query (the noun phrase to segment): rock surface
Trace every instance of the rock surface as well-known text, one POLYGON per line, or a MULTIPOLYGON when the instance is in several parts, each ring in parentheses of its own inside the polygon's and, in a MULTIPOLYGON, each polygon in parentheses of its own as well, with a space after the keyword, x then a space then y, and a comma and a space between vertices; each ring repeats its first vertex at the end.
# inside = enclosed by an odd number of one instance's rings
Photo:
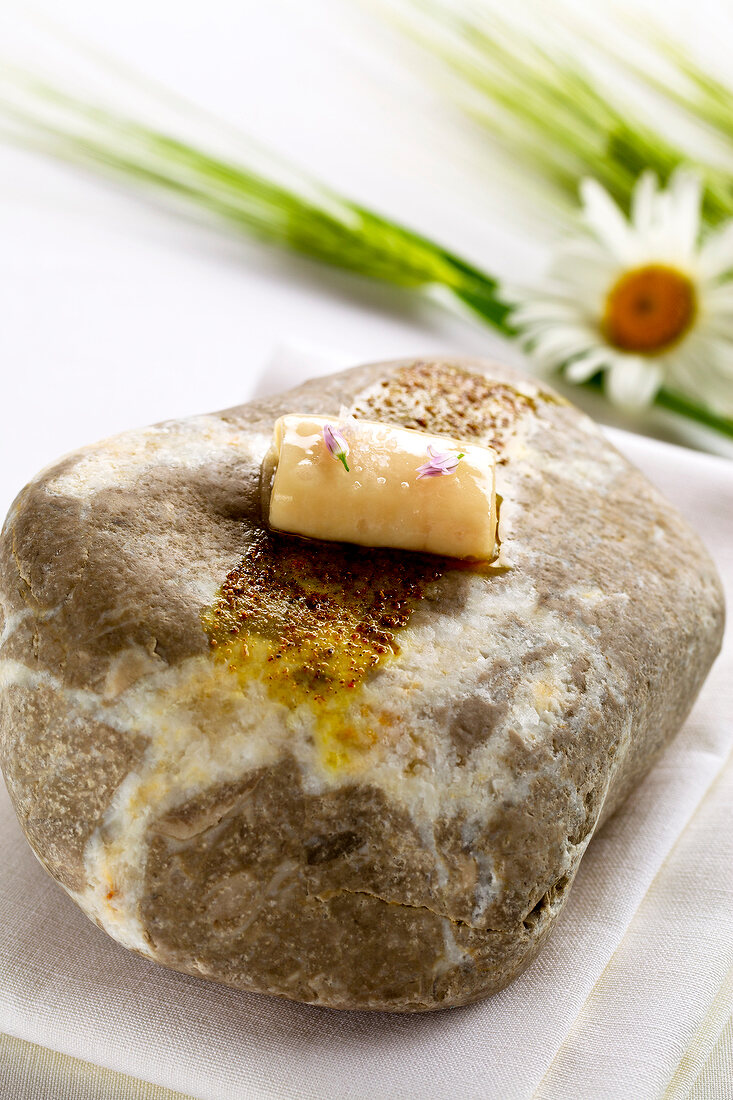
POLYGON ((681 725, 720 646, 724 606, 717 574, 698 538, 674 509, 578 411, 513 371, 474 360, 380 363, 317 380, 272 400, 124 434, 78 452, 38 475, 11 507, 0 543, 0 761, 21 825, 41 862, 91 918, 122 944, 169 966, 245 988, 335 1007, 418 1011, 469 1002, 500 989, 530 962, 553 926, 594 829, 614 811, 681 725), (359 416, 476 440, 498 450, 501 556, 483 571, 396 551, 373 552, 270 535, 262 526, 260 469, 276 416, 292 411, 336 416, 344 404, 359 416))

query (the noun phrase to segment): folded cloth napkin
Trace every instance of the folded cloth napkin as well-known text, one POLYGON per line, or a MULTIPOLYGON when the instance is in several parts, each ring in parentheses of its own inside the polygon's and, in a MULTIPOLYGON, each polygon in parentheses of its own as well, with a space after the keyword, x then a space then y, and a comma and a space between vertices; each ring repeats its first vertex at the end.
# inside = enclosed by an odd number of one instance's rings
MULTIPOLYGON (((310 1100, 386 1098, 517 1100, 683 1098, 688 1092, 728 1021, 733 1001, 733 668, 730 636, 683 731, 622 809, 592 841, 553 937, 528 971, 499 995, 467 1008, 419 1016, 335 1012, 247 994, 173 972, 124 951, 91 923, 37 865, 20 832, 4 788, 0 795, 0 1031, 202 1098, 213 1100, 271 1097, 310 1100)), ((733 466, 726 461, 620 432, 608 432, 616 445, 687 514, 713 553, 733 602, 733 466)), ((305 359, 287 351, 287 382, 318 372, 320 360, 311 353, 305 359)), ((265 372, 265 383, 286 381, 279 369, 265 372)))

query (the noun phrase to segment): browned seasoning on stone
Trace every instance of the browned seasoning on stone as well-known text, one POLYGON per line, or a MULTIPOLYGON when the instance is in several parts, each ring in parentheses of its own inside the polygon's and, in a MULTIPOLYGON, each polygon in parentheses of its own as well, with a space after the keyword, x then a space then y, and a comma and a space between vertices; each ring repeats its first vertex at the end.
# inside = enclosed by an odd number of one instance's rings
POLYGON ((557 396, 540 392, 537 397, 531 396, 506 383, 493 380, 447 363, 419 361, 382 382, 380 387, 354 406, 354 416, 384 421, 404 427, 477 440, 494 450, 501 457, 506 441, 516 429, 517 423, 523 415, 536 412, 538 401, 561 403, 557 396))
POLYGON ((216 605, 204 613, 204 623, 217 657, 245 676, 261 675, 273 696, 292 703, 307 698, 317 702, 341 689, 353 689, 378 663, 398 652, 397 632, 406 625, 430 582, 439 579, 447 567, 443 559, 396 550, 364 548, 343 544, 314 542, 262 530, 237 567, 225 578, 216 605))

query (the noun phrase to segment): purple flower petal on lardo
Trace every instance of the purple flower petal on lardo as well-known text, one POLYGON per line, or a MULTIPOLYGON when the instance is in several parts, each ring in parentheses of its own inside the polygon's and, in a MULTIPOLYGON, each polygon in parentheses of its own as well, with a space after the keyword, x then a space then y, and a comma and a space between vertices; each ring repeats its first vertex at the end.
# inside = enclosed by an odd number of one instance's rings
POLYGON ((338 429, 327 423, 323 429, 323 438, 326 446, 330 454, 335 458, 342 463, 346 471, 349 472, 349 467, 346 461, 346 457, 350 450, 349 445, 343 435, 338 429))
POLYGON ((418 480, 431 477, 446 476, 454 473, 460 460, 464 457, 463 453, 455 454, 437 451, 432 445, 428 445, 429 461, 417 468, 418 480))

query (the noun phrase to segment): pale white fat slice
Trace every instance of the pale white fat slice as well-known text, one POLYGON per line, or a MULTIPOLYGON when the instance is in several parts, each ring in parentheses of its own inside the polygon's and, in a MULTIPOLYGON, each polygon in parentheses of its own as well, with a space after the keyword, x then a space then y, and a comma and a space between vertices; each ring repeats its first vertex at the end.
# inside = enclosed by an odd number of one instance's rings
POLYGON ((274 446, 276 463, 269 508, 269 523, 273 529, 306 537, 376 547, 388 547, 481 561, 494 558, 496 533, 495 454, 488 448, 458 439, 361 420, 352 420, 338 428, 348 443, 347 467, 330 452, 323 437, 325 425, 338 426, 331 417, 296 415, 282 416, 275 425, 274 446), (452 473, 419 478, 418 469, 430 460, 429 447, 437 454, 463 455, 452 473))

